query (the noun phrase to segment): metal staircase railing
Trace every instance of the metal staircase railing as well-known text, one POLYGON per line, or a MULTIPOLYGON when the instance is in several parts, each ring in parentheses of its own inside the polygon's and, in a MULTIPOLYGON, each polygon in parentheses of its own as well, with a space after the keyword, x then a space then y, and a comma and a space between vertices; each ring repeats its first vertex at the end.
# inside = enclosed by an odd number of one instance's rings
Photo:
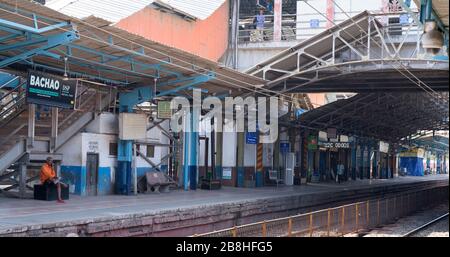
POLYGON ((25 90, 23 90, 23 86, 25 85, 26 81, 22 81, 19 85, 12 89, 4 95, 0 97, 0 128, 2 127, 14 118, 18 116, 21 112, 25 110, 24 106, 25 102, 25 90))

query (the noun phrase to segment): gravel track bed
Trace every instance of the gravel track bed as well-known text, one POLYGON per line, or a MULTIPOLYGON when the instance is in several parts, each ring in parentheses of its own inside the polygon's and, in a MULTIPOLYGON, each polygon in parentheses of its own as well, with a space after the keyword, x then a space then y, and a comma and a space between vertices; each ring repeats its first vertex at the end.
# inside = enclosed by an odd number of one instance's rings
MULTIPOLYGON (((449 210, 449 202, 444 203, 429 209, 420 211, 416 213, 409 216, 398 219, 395 223, 386 225, 380 228, 373 229, 369 232, 363 237, 399 237, 420 226, 448 212, 449 210)), ((445 224, 440 222, 414 236, 449 236, 448 217, 445 224), (432 233, 434 231, 437 233, 432 233)))
POLYGON ((446 218, 436 223, 421 231, 414 235, 412 236, 415 237, 449 237, 449 217, 447 216, 446 218))

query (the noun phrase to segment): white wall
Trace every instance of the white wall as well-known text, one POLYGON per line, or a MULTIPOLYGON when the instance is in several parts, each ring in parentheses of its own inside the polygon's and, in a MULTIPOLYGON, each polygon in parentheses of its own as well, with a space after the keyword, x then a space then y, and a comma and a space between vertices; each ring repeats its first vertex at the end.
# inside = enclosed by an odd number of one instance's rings
POLYGON ((256 167, 256 144, 249 144, 245 143, 244 146, 244 166, 247 167, 256 167))
POLYGON ((77 134, 65 143, 58 151, 59 153, 63 153, 63 159, 61 165, 66 166, 82 166, 81 161, 81 153, 82 139, 81 134, 77 134))
POLYGON ((232 167, 236 165, 236 161, 237 141, 237 135, 236 133, 224 132, 223 135, 223 167, 232 167))

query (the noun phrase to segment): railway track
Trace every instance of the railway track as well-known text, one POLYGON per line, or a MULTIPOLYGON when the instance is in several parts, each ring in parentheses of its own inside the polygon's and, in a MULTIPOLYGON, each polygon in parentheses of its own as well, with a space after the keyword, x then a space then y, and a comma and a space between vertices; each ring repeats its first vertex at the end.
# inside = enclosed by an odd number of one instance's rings
POLYGON ((410 237, 417 234, 418 233, 424 230, 434 224, 444 219, 449 216, 449 215, 448 211, 447 213, 424 224, 410 231, 403 235, 401 236, 404 237, 410 237))

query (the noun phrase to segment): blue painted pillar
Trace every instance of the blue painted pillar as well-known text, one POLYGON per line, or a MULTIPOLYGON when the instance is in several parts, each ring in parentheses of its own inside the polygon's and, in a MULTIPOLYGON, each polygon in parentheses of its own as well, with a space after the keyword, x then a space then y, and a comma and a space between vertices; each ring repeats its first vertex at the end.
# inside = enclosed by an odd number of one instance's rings
POLYGON ((244 187, 245 183, 245 175, 244 158, 245 138, 245 133, 243 132, 237 132, 237 148, 236 171, 237 179, 236 183, 237 187, 244 187))
POLYGON ((436 172, 437 174, 441 174, 441 155, 442 154, 438 153, 436 155, 436 172))
MULTIPOLYGON (((131 193, 132 181, 131 183, 132 172, 131 163, 132 165, 133 151, 132 149, 133 145, 133 140, 122 140, 118 139, 118 168, 115 174, 115 190, 116 194, 121 194, 130 195, 131 193)), ((152 87, 140 87, 136 88, 131 91, 127 92, 121 92, 119 95, 119 113, 133 113, 133 106, 134 106, 145 101, 148 101, 152 99, 154 95, 152 87)))
POLYGON ((195 110, 195 106, 190 120, 191 124, 191 131, 189 134, 190 139, 189 142, 190 151, 189 160, 189 181, 190 189, 192 190, 196 190, 197 188, 197 174, 198 170, 197 163, 197 154, 198 142, 199 142, 198 133, 199 115, 195 110))
POLYGON ((116 194, 122 194, 127 195, 131 194, 131 176, 132 171, 131 167, 132 159, 132 140, 118 140, 118 168, 115 175, 115 190, 116 194))
MULTIPOLYGON (((186 129, 187 125, 186 125, 184 134, 183 137, 184 144, 184 148, 183 150, 184 156, 183 161, 184 159, 183 168, 183 187, 185 191, 189 190, 189 167, 190 159, 189 161, 190 144, 190 136, 186 129)), ((190 127, 190 116, 191 115, 187 114, 186 124, 188 123, 190 127)))

